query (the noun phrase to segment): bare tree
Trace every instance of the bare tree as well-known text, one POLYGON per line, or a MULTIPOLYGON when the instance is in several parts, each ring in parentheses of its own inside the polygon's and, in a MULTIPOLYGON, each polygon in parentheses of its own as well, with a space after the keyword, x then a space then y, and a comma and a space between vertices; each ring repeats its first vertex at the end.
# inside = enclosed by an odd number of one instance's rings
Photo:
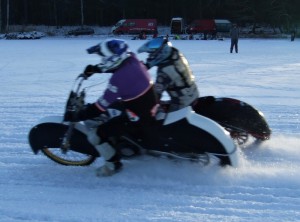
POLYGON ((2 0, 0 0, 0 34, 2 31, 2 0))
POLYGON ((9 8, 10 10, 9 4, 9 0, 7 0, 6 15, 7 15, 6 18, 7 19, 6 26, 6 31, 8 34, 9 28, 9 10, 10 12, 9 8))
POLYGON ((57 28, 58 28, 59 24, 58 26, 58 18, 57 5, 56 0, 53 0, 53 8, 54 22, 57 28))
POLYGON ((28 0, 23 0, 23 18, 22 25, 25 25, 26 26, 28 22, 28 0))
POLYGON ((83 6, 83 0, 81 0, 81 26, 85 25, 84 24, 84 19, 83 6))

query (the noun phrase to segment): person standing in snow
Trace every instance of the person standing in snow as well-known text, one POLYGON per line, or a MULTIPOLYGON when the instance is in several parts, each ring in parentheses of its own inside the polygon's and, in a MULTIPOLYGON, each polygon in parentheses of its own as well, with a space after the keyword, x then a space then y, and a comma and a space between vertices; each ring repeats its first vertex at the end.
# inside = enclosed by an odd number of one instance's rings
POLYGON ((157 66, 157 75, 155 85, 155 90, 159 99, 161 99, 163 92, 167 92, 170 97, 170 108, 166 111, 170 112, 175 111, 180 109, 194 104, 197 100, 199 96, 199 92, 197 86, 195 82, 195 78, 190 68, 187 60, 181 52, 173 46, 166 38, 162 37, 158 37, 147 42, 138 49, 138 54, 143 52, 150 53, 145 64, 150 70, 153 66, 157 66))
POLYGON ((233 24, 233 26, 230 31, 231 44, 230 49, 230 53, 234 52, 233 51, 233 48, 235 48, 235 52, 238 53, 238 46, 239 34, 239 30, 236 24, 233 24))
POLYGON ((109 107, 116 102, 121 101, 125 109, 127 115, 121 115, 113 118, 99 126, 93 140, 93 144, 97 150, 105 160, 105 164, 97 170, 97 176, 109 176, 119 171, 122 167, 122 163, 119 155, 116 151, 113 145, 113 141, 126 133, 139 133, 143 132, 143 128, 155 122, 154 111, 157 105, 156 97, 152 81, 146 67, 136 58, 135 54, 129 51, 127 43, 125 41, 117 39, 108 39, 95 46, 92 47, 87 50, 89 54, 96 53, 102 58, 102 62, 97 65, 88 65, 85 69, 83 77, 87 78, 96 73, 113 73, 109 81, 107 88, 99 99, 95 102, 91 104, 87 104, 80 112, 68 111, 65 113, 64 120, 74 122, 95 118, 106 112, 109 107))
POLYGON ((291 35, 291 41, 294 41, 295 40, 296 32, 295 30, 292 30, 291 35))

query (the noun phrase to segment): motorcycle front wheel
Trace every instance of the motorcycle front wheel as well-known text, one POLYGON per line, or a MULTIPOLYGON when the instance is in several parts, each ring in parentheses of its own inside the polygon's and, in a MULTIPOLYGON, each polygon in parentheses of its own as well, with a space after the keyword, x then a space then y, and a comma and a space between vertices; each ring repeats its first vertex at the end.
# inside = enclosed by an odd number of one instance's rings
POLYGON ((89 165, 94 162, 97 157, 99 157, 99 153, 96 151, 92 145, 87 142, 86 135, 75 129, 73 129, 71 138, 70 142, 70 146, 66 151, 61 148, 62 141, 68 129, 68 125, 63 124, 59 123, 49 122, 45 122, 47 123, 42 123, 35 126, 30 130, 29 137, 29 143, 34 153, 37 154, 39 150, 43 153, 50 159, 57 163, 64 165, 71 166, 85 166, 89 165))
POLYGON ((71 150, 67 151, 66 153, 62 152, 62 150, 58 148, 43 148, 45 149, 41 149, 44 155, 51 159, 53 161, 62 165, 71 166, 87 166, 91 164, 95 161, 97 157, 91 155, 75 152, 71 150))

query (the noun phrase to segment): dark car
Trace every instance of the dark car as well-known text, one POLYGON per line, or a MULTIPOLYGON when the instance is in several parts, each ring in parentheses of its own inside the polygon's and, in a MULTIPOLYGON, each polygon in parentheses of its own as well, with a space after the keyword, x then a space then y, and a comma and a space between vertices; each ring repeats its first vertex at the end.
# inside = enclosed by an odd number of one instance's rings
POLYGON ((5 38, 8 39, 39 39, 45 36, 46 36, 46 34, 42 32, 34 31, 30 32, 16 32, 5 34, 5 38))
POLYGON ((81 35, 90 35, 94 34, 94 30, 91 28, 87 27, 85 28, 80 28, 73 30, 69 31, 68 34, 68 35, 72 35, 76 36, 81 35))

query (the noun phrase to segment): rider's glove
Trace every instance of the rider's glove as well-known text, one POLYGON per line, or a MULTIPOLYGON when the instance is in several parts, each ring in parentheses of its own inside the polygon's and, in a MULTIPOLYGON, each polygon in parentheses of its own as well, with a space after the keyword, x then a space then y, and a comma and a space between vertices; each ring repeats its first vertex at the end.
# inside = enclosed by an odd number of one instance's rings
POLYGON ((67 110, 64 115, 64 121, 72 122, 76 122, 80 121, 78 117, 78 112, 74 111, 67 110))
POLYGON ((94 103, 92 104, 88 104, 82 109, 76 112, 76 111, 71 110, 67 110, 64 115, 64 121, 75 122, 83 121, 88 119, 92 119, 99 116, 104 112, 97 108, 97 107, 94 103))
POLYGON ((93 75, 94 73, 98 73, 102 71, 97 67, 99 66, 93 65, 90 65, 86 66, 86 67, 82 75, 80 75, 86 79, 93 75))

